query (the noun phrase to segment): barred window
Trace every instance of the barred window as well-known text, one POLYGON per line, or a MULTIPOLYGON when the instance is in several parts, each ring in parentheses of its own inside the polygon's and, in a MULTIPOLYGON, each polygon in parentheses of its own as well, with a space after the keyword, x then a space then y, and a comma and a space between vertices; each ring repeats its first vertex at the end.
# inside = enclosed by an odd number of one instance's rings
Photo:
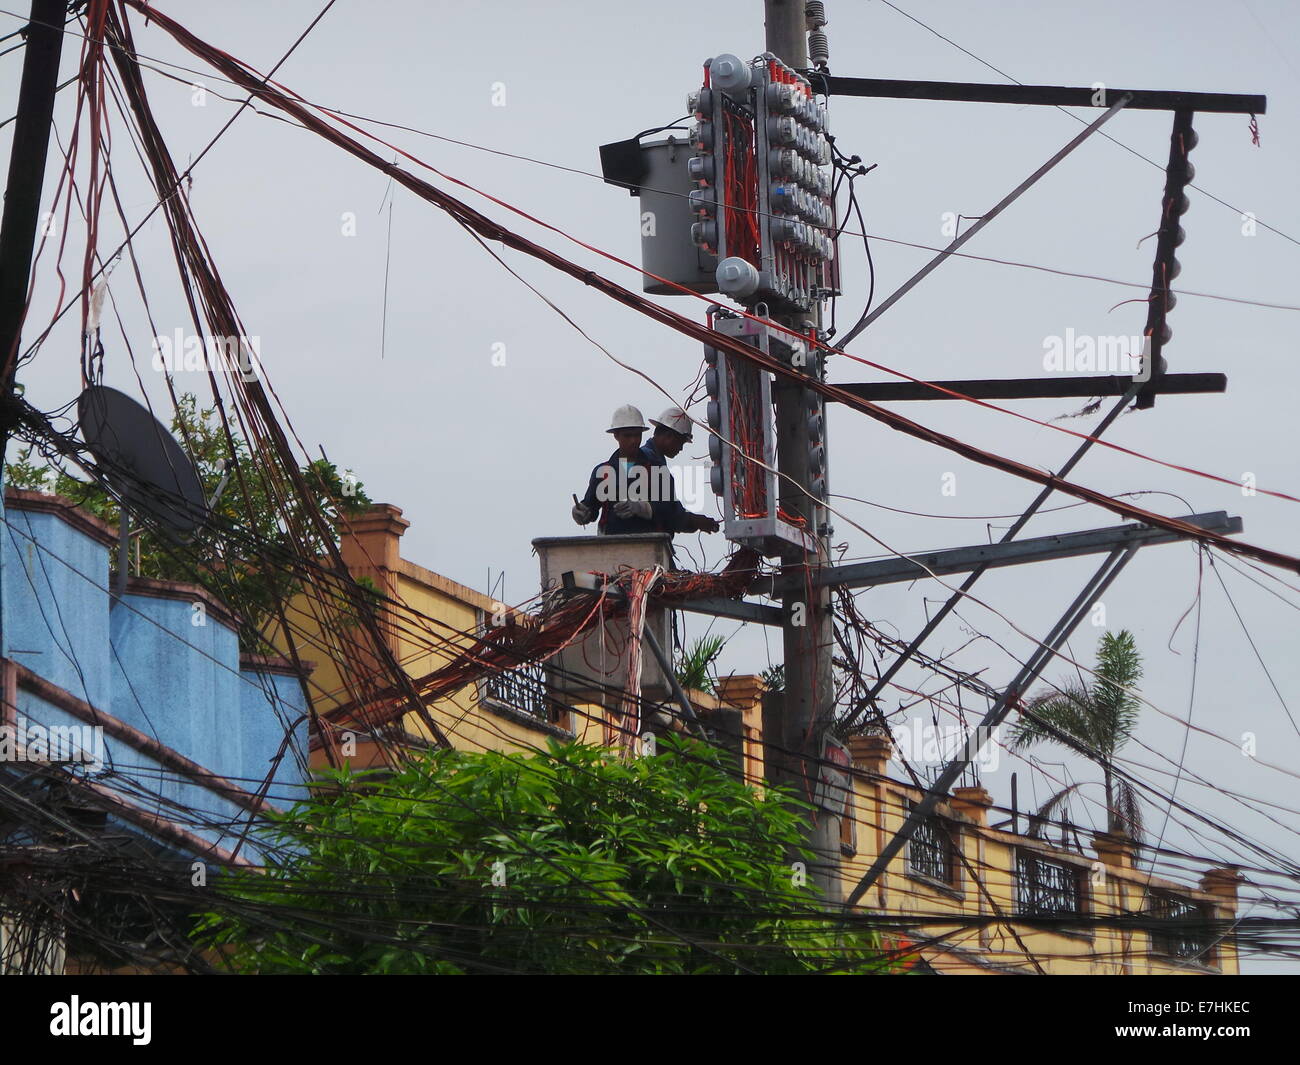
POLYGON ((1070 864, 1052 860, 1033 853, 1021 851, 1017 857, 1017 913, 1034 916, 1049 916, 1065 914, 1077 914, 1082 912, 1082 879, 1080 869, 1070 864))
MULTIPOLYGON (((487 674, 478 681, 478 696, 480 700, 533 719, 566 728, 570 728, 569 711, 550 695, 544 663, 528 662, 514 668, 487 674)), ((481 636, 487 631, 488 622, 484 610, 478 610, 478 631, 481 636)))
POLYGON ((548 697, 543 665, 539 663, 528 663, 516 668, 490 674, 482 680, 481 695, 485 699, 546 722, 551 722, 551 701, 548 697))
POLYGON ((950 885, 955 884, 955 848, 950 828, 944 824, 940 818, 931 816, 924 819, 919 823, 909 842, 908 848, 907 869, 911 874, 950 885))
POLYGON ((1171 957, 1194 960, 1212 965, 1213 938, 1207 925, 1208 914, 1196 901, 1169 892, 1152 891, 1149 901, 1149 915, 1166 927, 1150 931, 1151 951, 1171 957))

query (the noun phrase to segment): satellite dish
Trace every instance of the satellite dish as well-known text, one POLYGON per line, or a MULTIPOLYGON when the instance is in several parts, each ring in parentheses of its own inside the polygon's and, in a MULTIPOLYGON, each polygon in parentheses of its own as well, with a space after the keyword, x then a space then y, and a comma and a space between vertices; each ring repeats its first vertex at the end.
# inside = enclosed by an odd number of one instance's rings
POLYGON ((144 406, 120 391, 102 386, 88 386, 78 399, 78 416, 82 437, 99 464, 101 474, 120 496, 126 507, 179 534, 192 532, 208 519, 208 508, 198 474, 192 461, 169 432, 144 406))

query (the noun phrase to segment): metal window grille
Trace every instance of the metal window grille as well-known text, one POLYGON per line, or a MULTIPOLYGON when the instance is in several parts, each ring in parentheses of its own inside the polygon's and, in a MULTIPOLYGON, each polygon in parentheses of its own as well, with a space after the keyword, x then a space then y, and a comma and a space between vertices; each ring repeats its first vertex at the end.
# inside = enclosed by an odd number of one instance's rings
POLYGON ((1150 932, 1152 952, 1172 957, 1208 961, 1213 940, 1206 926, 1206 914, 1196 902, 1171 893, 1153 892, 1150 899, 1150 915, 1168 927, 1150 932))
POLYGON ((545 722, 550 722, 552 701, 549 697, 542 663, 528 663, 517 668, 492 674, 483 680, 482 697, 545 722))
POLYGON ((938 818, 927 818, 919 823, 909 843, 908 868, 911 873, 948 884, 953 883, 953 844, 948 832, 938 818))
POLYGON ((1030 854, 1020 853, 1017 859, 1017 910, 1020 914, 1047 916, 1063 914, 1077 914, 1081 912, 1080 873, 1074 866, 1030 854))

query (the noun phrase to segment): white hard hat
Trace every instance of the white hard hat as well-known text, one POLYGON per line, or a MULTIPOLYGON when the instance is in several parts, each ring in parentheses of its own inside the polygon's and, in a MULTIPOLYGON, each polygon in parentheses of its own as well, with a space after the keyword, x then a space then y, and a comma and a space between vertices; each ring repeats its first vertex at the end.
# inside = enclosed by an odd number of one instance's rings
POLYGON ((680 408, 671 406, 661 413, 658 419, 651 419, 651 424, 658 428, 665 428, 677 433, 689 441, 692 439, 692 422, 680 408))
POLYGON ((645 431, 649 428, 644 423, 644 418, 639 409, 631 405, 623 405, 616 409, 612 417, 610 426, 607 431, 612 433, 624 429, 629 429, 645 431))

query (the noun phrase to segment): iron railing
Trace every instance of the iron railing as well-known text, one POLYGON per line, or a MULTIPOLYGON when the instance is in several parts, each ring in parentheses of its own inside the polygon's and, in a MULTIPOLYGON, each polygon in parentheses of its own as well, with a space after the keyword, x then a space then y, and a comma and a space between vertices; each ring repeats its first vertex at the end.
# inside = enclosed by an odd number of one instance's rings
POLYGON ((1017 912, 1024 915, 1043 916, 1082 913, 1082 872, 1073 865, 1048 859, 1034 854, 1020 852, 1017 856, 1017 912))

